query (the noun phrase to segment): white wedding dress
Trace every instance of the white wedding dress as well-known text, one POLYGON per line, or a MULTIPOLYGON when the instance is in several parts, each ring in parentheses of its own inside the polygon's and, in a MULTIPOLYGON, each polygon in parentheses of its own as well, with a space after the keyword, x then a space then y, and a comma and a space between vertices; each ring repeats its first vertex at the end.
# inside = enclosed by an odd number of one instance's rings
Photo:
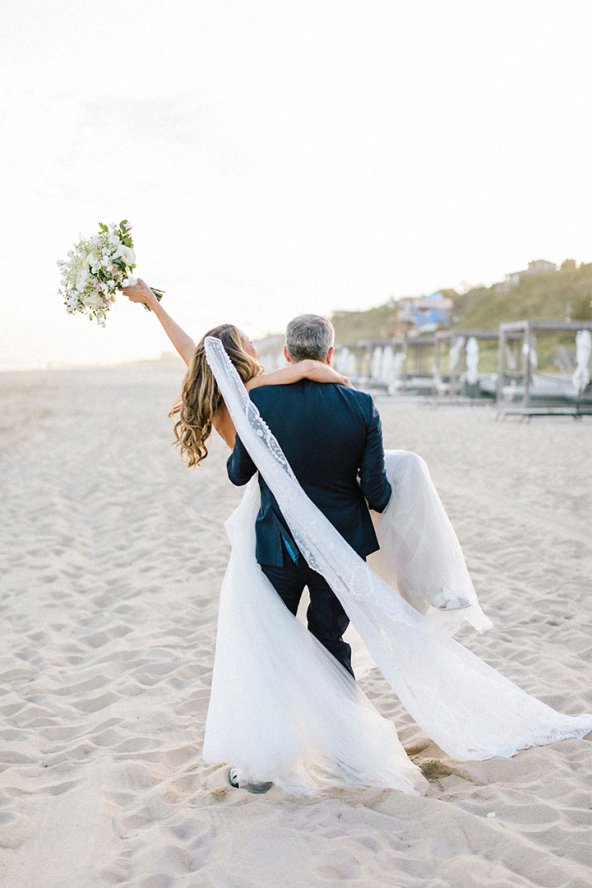
MULTIPOLYGON (((218 339, 207 337, 206 355, 242 441, 273 493, 307 563, 325 577, 351 619, 354 652, 366 651, 365 664, 376 665, 415 721, 449 756, 462 760, 514 755, 519 749, 583 736, 592 730, 592 715, 567 716, 530 696, 451 637, 464 621, 481 631, 492 625, 479 606, 457 539, 421 457, 402 451, 386 451, 385 462, 394 493, 385 511, 374 519, 381 550, 364 562, 303 492, 277 442, 260 416, 218 339)), ((238 767, 242 781, 275 783, 294 795, 315 794, 328 787, 385 786, 416 795, 428 786, 419 768, 407 756, 390 721, 382 717, 348 673, 287 608, 255 562, 255 521, 261 499, 256 476, 248 483, 241 503, 225 524, 232 549, 221 592, 215 660, 202 758, 210 764, 225 763, 238 767)), ((359 657, 354 656, 354 671, 360 676, 359 657)))

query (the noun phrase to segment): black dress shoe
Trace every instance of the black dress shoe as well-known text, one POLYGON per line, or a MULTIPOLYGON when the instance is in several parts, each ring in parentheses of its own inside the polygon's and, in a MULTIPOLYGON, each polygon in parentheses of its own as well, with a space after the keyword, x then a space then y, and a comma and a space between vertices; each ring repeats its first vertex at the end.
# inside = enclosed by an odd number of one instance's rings
POLYGON ((228 780, 230 787, 243 789, 254 794, 260 794, 265 793, 271 789, 273 785, 272 782, 239 784, 238 772, 236 768, 230 768, 228 772, 228 780))

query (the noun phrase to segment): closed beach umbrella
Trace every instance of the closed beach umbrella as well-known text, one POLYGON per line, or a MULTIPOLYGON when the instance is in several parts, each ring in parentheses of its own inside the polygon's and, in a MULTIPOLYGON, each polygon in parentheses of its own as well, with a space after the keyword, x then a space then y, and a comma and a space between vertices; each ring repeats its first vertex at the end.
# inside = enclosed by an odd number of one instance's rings
POLYGON ((576 369, 572 377, 572 383, 578 396, 582 394, 590 381, 590 376, 589 367, 592 350, 592 338, 591 333, 587 330, 581 330, 576 335, 576 369))
POLYGON ((478 382, 479 378, 478 366, 479 358, 479 346, 475 337, 470 337, 466 346, 466 365, 467 369, 466 374, 466 379, 469 384, 474 384, 478 382))

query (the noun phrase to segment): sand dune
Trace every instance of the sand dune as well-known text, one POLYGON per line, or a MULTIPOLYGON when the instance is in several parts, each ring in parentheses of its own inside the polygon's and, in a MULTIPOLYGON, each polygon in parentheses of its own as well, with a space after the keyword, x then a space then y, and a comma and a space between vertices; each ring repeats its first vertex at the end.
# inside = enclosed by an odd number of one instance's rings
MULTIPOLYGON (((0 374, 0 452, 2 485, 0 703, 0 884, 17 888, 86 888, 115 885, 127 888, 307 888, 327 885, 456 888, 519 886, 586 888, 590 883, 590 741, 570 741, 522 752, 513 759, 466 763, 449 760, 410 720, 376 671, 363 680, 364 689, 385 715, 394 718, 405 746, 430 779, 430 792, 423 799, 386 791, 336 792, 318 799, 295 800, 276 788, 259 797, 227 788, 225 767, 205 767, 200 759, 214 651, 218 591, 229 550, 222 524, 242 495, 225 480, 225 446, 215 440, 203 469, 187 471, 173 448, 167 409, 179 392, 181 368, 148 366, 0 374)), ((592 424, 563 419, 497 422, 489 409, 441 408, 381 402, 386 447, 417 450, 426 460, 461 541, 481 602, 496 626, 486 636, 462 635, 470 648, 531 693, 566 713, 591 712, 590 560, 592 424)))

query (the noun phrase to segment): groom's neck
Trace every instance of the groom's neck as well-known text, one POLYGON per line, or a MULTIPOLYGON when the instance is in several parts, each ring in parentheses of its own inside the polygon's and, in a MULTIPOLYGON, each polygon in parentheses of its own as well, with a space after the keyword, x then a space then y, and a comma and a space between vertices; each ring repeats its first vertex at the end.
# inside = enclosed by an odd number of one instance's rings
POLYGON ((314 359, 306 358, 293 359, 289 355, 285 355, 288 362, 295 365, 300 363, 306 360, 315 360, 331 365, 331 359, 329 355, 328 355, 323 358, 319 357, 314 359))

